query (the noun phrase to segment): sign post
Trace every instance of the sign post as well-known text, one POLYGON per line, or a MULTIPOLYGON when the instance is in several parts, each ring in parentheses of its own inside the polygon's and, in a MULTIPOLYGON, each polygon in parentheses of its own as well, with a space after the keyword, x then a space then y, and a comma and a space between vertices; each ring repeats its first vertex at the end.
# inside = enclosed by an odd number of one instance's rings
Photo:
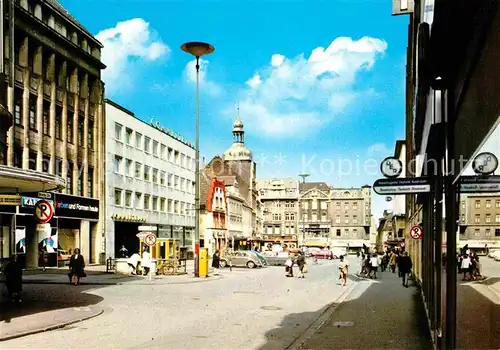
MULTIPOLYGON (((154 246, 157 242, 157 238, 155 234, 153 233, 147 233, 145 237, 144 238, 144 244, 145 244, 150 247, 154 246)), ((151 257, 149 276, 149 279, 151 282, 152 278, 152 274, 155 273, 156 273, 156 261, 153 261, 152 256, 151 257), (154 270, 152 267, 154 263, 154 270)))
POLYGON ((44 200, 39 200, 35 205, 35 216, 38 222, 36 226, 37 237, 37 241, 39 244, 42 243, 42 250, 40 250, 40 244, 38 247, 38 254, 42 253, 44 244, 47 250, 47 254, 49 251, 48 240, 51 236, 51 227, 49 223, 53 217, 54 213, 54 208, 51 202, 44 200))

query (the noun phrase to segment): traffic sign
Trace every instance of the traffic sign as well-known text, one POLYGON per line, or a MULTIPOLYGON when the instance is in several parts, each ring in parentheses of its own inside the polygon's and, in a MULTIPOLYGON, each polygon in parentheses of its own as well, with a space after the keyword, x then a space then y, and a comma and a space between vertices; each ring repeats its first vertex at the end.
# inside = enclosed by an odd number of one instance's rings
POLYGON ((397 179, 380 179, 376 180, 373 186, 374 192, 380 195, 397 195, 404 194, 421 193, 425 193, 430 192, 431 187, 428 178, 399 178, 397 179))
POLYGON ((140 239, 140 240, 144 240, 145 237, 149 234, 151 233, 149 232, 140 232, 136 234, 136 237, 140 239))
POLYGON ((392 157, 387 157, 381 162, 380 169, 383 175, 388 178, 393 178, 397 177, 402 174, 403 167, 402 163, 398 158, 392 157))
POLYGON ((464 176, 460 177, 459 181, 460 185, 460 193, 491 193, 500 192, 500 175, 491 175, 489 176, 464 176))
POLYGON ((493 174, 498 167, 499 163, 498 159, 493 153, 487 152, 482 152, 475 157, 472 163, 472 168, 476 174, 487 175, 493 174))
POLYGON ((422 234, 423 234, 422 228, 418 225, 414 225, 410 230, 410 235, 413 239, 418 240, 422 238, 422 234))
POLYGON ((35 215, 41 224, 48 223, 52 218, 54 213, 54 209, 52 204, 49 201, 45 200, 41 200, 36 203, 35 208, 35 215))
POLYGON ((150 233, 144 238, 144 243, 149 246, 154 246, 156 244, 157 240, 156 234, 150 233))

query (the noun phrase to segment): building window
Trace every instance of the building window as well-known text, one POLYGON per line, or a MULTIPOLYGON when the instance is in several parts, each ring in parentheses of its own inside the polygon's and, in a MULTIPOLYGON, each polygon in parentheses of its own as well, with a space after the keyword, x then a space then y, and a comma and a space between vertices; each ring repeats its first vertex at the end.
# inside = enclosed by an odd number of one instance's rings
POLYGON ((486 223, 491 223, 491 214, 486 214, 486 223))
POLYGON ((158 182, 158 169, 153 168, 152 175, 152 179, 153 183, 157 184, 158 182))
POLYGON ((347 210, 349 209, 349 202, 345 202, 344 205, 344 209, 347 210))
POLYGON ((166 159, 167 157, 166 150, 166 146, 162 144, 161 144, 160 148, 160 152, 161 152, 160 156, 162 159, 166 159))
POLYGON ((160 209, 160 211, 165 212, 166 210, 166 200, 165 198, 161 198, 160 209))
POLYGON ((353 224, 357 224, 358 223, 357 216, 355 215, 353 215, 353 224))
POLYGON ((357 202, 353 202, 353 210, 357 210, 357 202))
POLYGON ((165 185, 166 183, 166 173, 162 171, 160 173, 160 183, 161 185, 165 185))
POLYGON ((136 132, 135 139, 135 147, 139 149, 142 149, 142 134, 136 132))
POLYGON ((132 171, 132 160, 128 159, 126 159, 125 162, 125 175, 128 176, 133 176, 132 171))
POLYGON ((115 139, 119 141, 123 140, 122 139, 122 134, 123 128, 121 124, 115 123, 115 139))
POLYGON ((340 224, 341 222, 340 217, 338 214, 336 217, 336 224, 340 224))
POLYGON ((152 208, 154 211, 158 211, 158 197, 154 196, 153 197, 152 204, 152 208))
POLYGON ((336 229, 336 236, 339 237, 341 236, 341 229, 336 229))
POLYGON ((68 118, 67 123, 67 142, 69 143, 73 143, 73 118, 68 118))
POLYGON ((491 208, 491 200, 486 200, 485 207, 487 208, 491 208))
POLYGON ((84 134, 84 117, 79 116, 78 123, 78 139, 77 141, 79 146, 83 146, 84 134))
POLYGON ((136 192, 135 195, 135 205, 134 205, 137 209, 141 209, 142 199, 142 193, 138 192, 136 192))
POLYGON ((22 114, 22 95, 21 90, 16 88, 15 98, 14 107, 14 121, 16 125, 23 125, 22 114))
POLYGON ((172 213, 173 211, 173 201, 172 199, 168 199, 167 204, 167 211, 168 213, 172 213))
POLYGON ((135 177, 139 179, 142 177, 142 171, 141 173, 142 168, 142 164, 138 162, 136 162, 135 165, 135 177))
POLYGON ((344 223, 347 224, 349 223, 349 216, 345 216, 344 223))
POLYGON ((90 197, 94 197, 93 192, 93 182, 94 172, 93 168, 89 167, 88 170, 88 184, 87 182, 88 190, 88 196, 90 197))
POLYGON ((115 188, 114 193, 115 201, 115 205, 117 206, 121 206, 122 204, 122 190, 118 188, 115 188))
POLYGON ((342 209, 341 208, 340 202, 336 202, 336 209, 338 210, 342 209))
POLYGON ((72 194, 73 192, 73 169, 74 165, 72 162, 68 162, 67 179, 66 190, 68 194, 72 194))
MULTIPOLYGON (((77 192, 79 196, 83 196, 83 170, 81 173, 79 170, 78 177, 78 187, 77 192)), ((83 166, 82 163, 81 165, 80 163, 80 170, 83 166)))
POLYGON ((465 214, 462 214, 461 217, 461 221, 464 222, 465 222, 465 214))
POLYGON ((465 201, 462 201, 462 209, 465 209, 466 208, 466 204, 465 201))
POLYGON ((144 209, 146 210, 150 210, 150 195, 145 194, 144 197, 144 209))
POLYGON ((55 122, 55 136, 57 139, 61 139, 61 127, 62 123, 61 118, 61 110, 58 106, 58 108, 56 108, 55 122))
POLYGON ((144 150, 146 153, 150 153, 150 143, 151 141, 149 137, 145 137, 144 140, 144 150))
POLYGON ((115 155, 114 160, 114 172, 119 173, 121 172, 122 161, 123 159, 122 157, 115 155))
POLYGON ((475 229, 474 232, 474 236, 478 237, 479 235, 480 237, 480 229, 475 229))
POLYGON ((126 144, 131 145, 132 143, 132 138, 133 130, 129 128, 126 128, 125 136, 125 140, 126 144))
POLYGON ((171 162, 173 162, 173 149, 169 147, 168 148, 168 160, 171 162))
POLYGON ((132 192, 130 191, 126 191, 125 194, 125 206, 128 207, 132 207, 132 192))
POLYGON ((475 207, 476 209, 480 209, 480 200, 476 200, 475 203, 475 207))
POLYGON ((43 105, 42 122, 42 128, 43 134, 48 135, 50 135, 50 127, 49 129, 50 121, 49 112, 50 104, 44 101, 43 105))
POLYGON ((491 236, 491 229, 487 228, 485 231, 485 236, 491 236))
POLYGON ((172 187, 172 174, 168 174, 167 177, 167 185, 168 187, 172 187))
POLYGON ((144 180, 147 181, 151 181, 150 176, 150 167, 145 165, 144 168, 144 180))
POLYGON ((29 162, 28 166, 30 170, 32 170, 36 171, 37 156, 36 153, 32 152, 29 152, 29 162))
POLYGON ((500 200, 496 200, 495 202, 495 206, 496 208, 500 208, 500 200))
POLYGON ((158 151, 158 149, 159 145, 157 141, 153 141, 153 145, 152 150, 154 156, 159 156, 158 151))
POLYGON ((495 229, 495 237, 500 237, 500 229, 496 228, 498 229, 495 229))
POLYGON ((179 178, 178 176, 174 176, 174 187, 175 189, 179 189, 179 178))
POLYGON ((500 214, 496 214, 495 217, 495 221, 496 223, 500 223, 500 214))
POLYGON ((480 223, 480 216, 481 215, 477 214, 475 216, 475 223, 480 223))
MULTIPOLYGON (((62 166, 63 162, 62 159, 58 158, 56 158, 55 165, 55 174, 58 176, 62 177, 62 166)), ((48 156, 45 160, 45 156, 44 159, 42 161, 42 168, 47 169, 47 170, 43 170, 44 172, 48 172, 49 165, 50 163, 50 159, 48 156)), ((90 175, 90 168, 89 170, 89 177, 90 175)))
POLYGON ((87 144, 89 149, 93 149, 94 148, 93 135, 94 122, 93 121, 89 121, 88 124, 87 142, 87 144))
POLYGON ((33 95, 30 94, 29 101, 29 128, 32 130, 36 131, 37 129, 36 111, 37 97, 33 95))

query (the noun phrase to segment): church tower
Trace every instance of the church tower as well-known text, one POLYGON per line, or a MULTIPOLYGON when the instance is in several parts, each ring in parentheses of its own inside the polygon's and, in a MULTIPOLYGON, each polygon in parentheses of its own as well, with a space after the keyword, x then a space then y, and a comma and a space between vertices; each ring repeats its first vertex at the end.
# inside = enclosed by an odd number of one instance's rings
POLYGON ((239 110, 238 114, 233 124, 233 132, 232 130, 233 138, 233 145, 224 152, 223 157, 223 161, 241 161, 252 162, 253 158, 252 153, 244 144, 244 125, 239 115, 239 110))

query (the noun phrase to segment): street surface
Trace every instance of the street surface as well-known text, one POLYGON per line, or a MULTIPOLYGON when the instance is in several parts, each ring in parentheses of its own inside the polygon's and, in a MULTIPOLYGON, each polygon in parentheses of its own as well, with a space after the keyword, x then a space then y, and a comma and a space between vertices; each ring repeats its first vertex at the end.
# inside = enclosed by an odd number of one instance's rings
MULTIPOLYGON (((113 348, 130 349, 173 349, 214 349, 218 348, 247 349, 263 348, 272 349, 284 349, 305 331, 319 316, 323 310, 337 299, 348 287, 340 287, 338 279, 338 261, 322 261, 317 265, 309 264, 309 272, 305 279, 285 278, 283 267, 269 267, 261 269, 244 269, 222 270, 223 279, 199 283, 177 284, 156 284, 145 279, 141 284, 124 282, 121 286, 96 286, 93 290, 87 286, 75 287, 68 285, 26 285, 26 293, 38 290, 41 298, 46 297, 54 302, 59 298, 74 298, 81 306, 84 302, 97 303, 105 310, 101 316, 58 330, 38 334, 3 342, 2 348, 66 349, 70 346, 79 349, 113 348), (84 296, 79 295, 83 289, 84 296)), ((357 258, 350 258, 352 272, 358 271, 357 258)))

